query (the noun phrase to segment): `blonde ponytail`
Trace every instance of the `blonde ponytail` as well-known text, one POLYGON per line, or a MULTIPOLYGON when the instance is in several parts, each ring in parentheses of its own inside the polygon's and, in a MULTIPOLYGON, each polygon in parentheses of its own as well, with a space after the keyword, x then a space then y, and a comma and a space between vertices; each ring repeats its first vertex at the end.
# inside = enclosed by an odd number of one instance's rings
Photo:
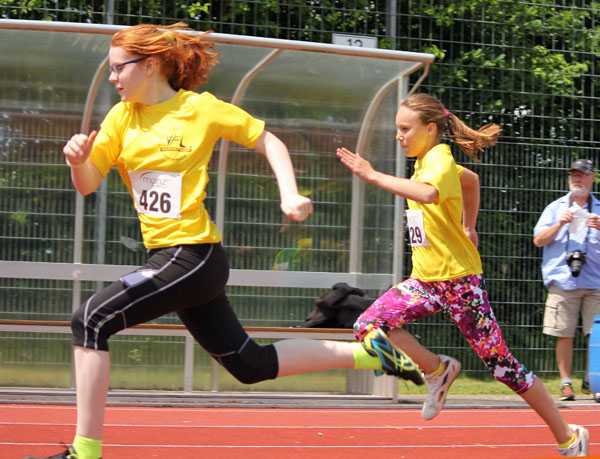
POLYGON ((496 124, 487 124, 476 130, 470 127, 457 116, 451 112, 437 99, 427 94, 421 93, 417 93, 402 101, 400 105, 408 108, 418 113, 421 120, 424 124, 435 123, 437 127, 440 136, 445 133, 452 139, 467 156, 477 161, 480 159, 480 155, 487 147, 494 146, 502 130, 500 126, 496 124))
POLYGON ((470 127, 454 114, 450 113, 448 121, 448 134, 452 139, 466 155, 479 162, 481 153, 487 148, 495 145, 502 129, 499 125, 491 123, 483 126, 476 130, 470 127))

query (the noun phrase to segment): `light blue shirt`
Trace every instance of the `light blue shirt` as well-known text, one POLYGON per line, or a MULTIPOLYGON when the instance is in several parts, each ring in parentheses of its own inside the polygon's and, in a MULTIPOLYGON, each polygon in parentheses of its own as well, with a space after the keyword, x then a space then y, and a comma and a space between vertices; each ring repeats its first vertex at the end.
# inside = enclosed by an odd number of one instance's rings
MULTIPOLYGON (((568 224, 562 226, 553 241, 543 247, 542 275, 545 287, 553 284, 563 290, 572 290, 582 288, 600 289, 600 232, 589 227, 585 244, 579 244, 568 238, 568 224), (586 253, 586 260, 578 277, 573 277, 567 263, 567 253, 575 250, 580 250, 586 253)), ((551 203, 545 208, 534 229, 534 237, 541 231, 557 223, 562 212, 571 206, 570 193, 551 203)), ((600 201, 592 195, 592 206, 591 213, 600 215, 600 201)))

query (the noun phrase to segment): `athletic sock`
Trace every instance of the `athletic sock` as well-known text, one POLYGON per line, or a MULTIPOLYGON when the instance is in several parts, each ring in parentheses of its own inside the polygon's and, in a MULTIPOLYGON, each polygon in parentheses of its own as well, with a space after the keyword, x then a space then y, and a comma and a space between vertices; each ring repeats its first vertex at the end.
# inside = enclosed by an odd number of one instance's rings
POLYGON ((382 366, 381 362, 378 357, 369 355, 360 343, 352 343, 353 349, 354 365, 354 369, 367 370, 381 370, 382 366))
POLYGON ((577 433, 573 431, 572 435, 569 440, 566 441, 558 445, 560 447, 558 448, 565 449, 571 447, 577 440, 577 433))
POLYGON ((441 361, 438 367, 432 372, 426 375, 429 377, 436 377, 442 375, 446 368, 445 362, 441 361))
POLYGON ((572 385, 573 385, 573 383, 571 379, 569 378, 563 378, 565 379, 561 379, 561 385, 567 385, 565 384, 572 385))
POLYGON ((76 435, 73 441, 73 447, 75 450, 78 459, 101 459, 102 451, 102 441, 78 435, 76 435))

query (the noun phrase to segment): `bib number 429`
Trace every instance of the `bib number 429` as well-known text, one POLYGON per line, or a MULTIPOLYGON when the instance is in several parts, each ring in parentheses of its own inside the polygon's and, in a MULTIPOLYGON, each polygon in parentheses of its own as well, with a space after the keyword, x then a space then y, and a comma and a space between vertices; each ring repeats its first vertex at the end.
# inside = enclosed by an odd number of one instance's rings
POLYGON ((409 237, 409 241, 412 247, 423 247, 429 245, 427 239, 425 231, 424 224, 423 212, 420 210, 407 210, 406 215, 407 225, 409 237))
POLYGON ((423 235, 421 229, 418 227, 410 227, 408 228, 409 232, 409 236, 410 244, 413 245, 422 245, 423 241, 423 235))

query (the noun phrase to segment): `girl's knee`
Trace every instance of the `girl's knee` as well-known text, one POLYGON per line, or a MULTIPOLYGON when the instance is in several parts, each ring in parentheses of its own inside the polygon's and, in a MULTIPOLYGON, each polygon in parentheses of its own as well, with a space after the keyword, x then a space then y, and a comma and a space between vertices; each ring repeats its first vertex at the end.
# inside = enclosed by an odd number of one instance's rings
POLYGON ((84 339, 85 333, 84 329, 83 308, 79 308, 78 310, 74 312, 71 318, 71 324, 70 324, 73 337, 73 345, 80 346, 84 347, 84 339))
POLYGON ((517 394, 522 394, 531 388, 535 380, 535 375, 524 366, 517 362, 511 362, 513 365, 505 366, 499 364, 492 368, 492 374, 495 379, 507 386, 517 394))
POLYGON ((279 369, 277 353, 273 345, 260 346, 252 340, 249 340, 242 350, 228 353, 222 356, 214 356, 238 381, 244 384, 252 384, 267 380, 276 378, 279 369))
POLYGON ((110 336, 124 328, 120 325, 115 328, 114 323, 116 321, 109 322, 97 317, 93 320, 86 316, 86 308, 83 306, 74 312, 71 319, 72 341, 73 345, 98 350, 108 351, 108 340, 110 336))

